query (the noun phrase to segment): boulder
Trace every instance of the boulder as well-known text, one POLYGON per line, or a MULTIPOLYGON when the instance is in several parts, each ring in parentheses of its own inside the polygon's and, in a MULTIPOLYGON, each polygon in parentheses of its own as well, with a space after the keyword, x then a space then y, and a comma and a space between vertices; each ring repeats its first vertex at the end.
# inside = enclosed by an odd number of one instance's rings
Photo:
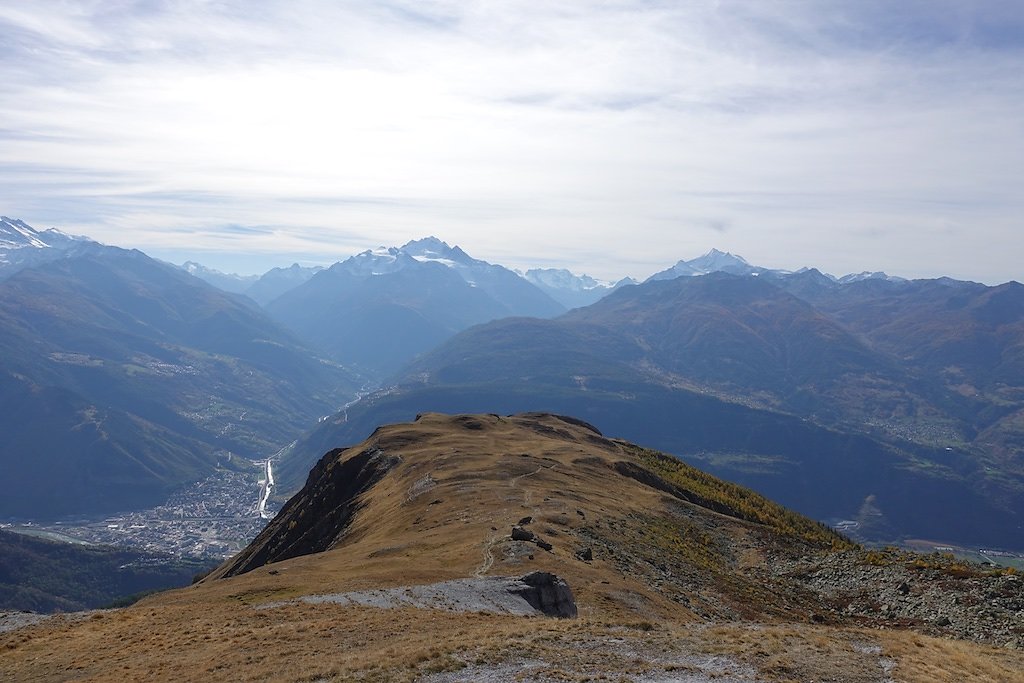
POLYGON ((578 613, 573 594, 568 584, 558 576, 548 572, 536 571, 525 575, 508 590, 522 597, 534 608, 546 615, 562 618, 575 618, 578 613))

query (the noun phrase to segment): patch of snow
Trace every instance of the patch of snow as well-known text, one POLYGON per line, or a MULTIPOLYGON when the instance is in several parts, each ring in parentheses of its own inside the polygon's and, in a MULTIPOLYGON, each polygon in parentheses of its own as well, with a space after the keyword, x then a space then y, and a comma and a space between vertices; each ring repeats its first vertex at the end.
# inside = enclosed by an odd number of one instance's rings
POLYGON ((838 278, 839 283, 844 284, 866 280, 883 280, 891 282, 906 282, 906 279, 898 276, 891 276, 881 271, 865 271, 860 273, 850 274, 838 278))
POLYGON ((50 246, 40 238, 40 234, 34 229, 22 221, 4 216, 0 218, 0 246, 11 248, 46 248, 50 246))
POLYGON ((566 269, 547 268, 549 269, 529 269, 522 277, 535 284, 557 289, 562 289, 579 292, 597 289, 611 289, 615 283, 598 280, 586 274, 577 275, 566 269))

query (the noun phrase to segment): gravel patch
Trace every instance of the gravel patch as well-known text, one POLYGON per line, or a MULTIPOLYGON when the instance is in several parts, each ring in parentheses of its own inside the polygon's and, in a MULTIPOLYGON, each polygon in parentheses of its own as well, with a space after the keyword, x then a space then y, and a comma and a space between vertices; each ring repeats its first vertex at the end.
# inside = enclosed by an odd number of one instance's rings
POLYGON ((52 615, 40 614, 29 612, 0 612, 0 633, 3 633, 34 625, 51 618, 52 615))
MULTIPOLYGON (((480 577, 459 579, 431 584, 305 596, 292 601, 270 603, 258 606, 257 609, 266 609, 294 603, 355 605, 385 609, 412 607, 423 609, 436 609, 454 612, 477 612, 526 616, 554 615, 547 604, 543 610, 529 598, 538 594, 538 588, 530 583, 530 577, 543 573, 538 572, 522 577, 480 577)), ((572 604, 572 614, 559 614, 556 616, 575 616, 575 606, 572 604)), ((571 602, 571 591, 562 583, 571 602)))
POLYGON ((600 648, 608 645, 621 659, 621 667, 613 672, 596 665, 528 658, 485 664, 471 664, 459 670, 426 675, 417 680, 423 683, 507 683, 529 681, 539 683, 572 680, 611 680, 623 683, 757 683, 766 680, 758 677, 752 668, 727 657, 698 655, 677 655, 667 658, 646 651, 635 643, 626 645, 620 639, 599 639, 590 643, 600 648))

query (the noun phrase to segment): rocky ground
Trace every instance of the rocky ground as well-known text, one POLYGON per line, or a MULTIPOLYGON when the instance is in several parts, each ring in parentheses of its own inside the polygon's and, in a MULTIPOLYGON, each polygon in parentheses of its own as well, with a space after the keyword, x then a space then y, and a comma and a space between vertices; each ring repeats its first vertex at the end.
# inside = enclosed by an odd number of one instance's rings
POLYGON ((46 615, 23 611, 9 612, 0 612, 0 633, 12 631, 39 623, 47 619, 51 615, 46 615))
POLYGON ((820 595, 831 612, 829 619, 842 615, 876 626, 910 628, 934 635, 942 635, 1015 649, 1024 649, 1024 577, 1016 573, 993 571, 943 555, 920 555, 894 550, 877 551, 850 551, 778 566, 778 574, 792 578, 820 595))
MULTIPOLYGON (((345 605, 356 605, 385 609, 408 607, 463 612, 505 614, 525 616, 551 616, 569 618, 577 616, 577 608, 570 588, 564 580, 548 572, 533 572, 521 577, 475 577, 423 585, 405 586, 383 589, 303 596, 299 601, 311 604, 331 603, 345 605)), ((279 602, 260 605, 259 609, 271 609, 288 604, 279 602)))

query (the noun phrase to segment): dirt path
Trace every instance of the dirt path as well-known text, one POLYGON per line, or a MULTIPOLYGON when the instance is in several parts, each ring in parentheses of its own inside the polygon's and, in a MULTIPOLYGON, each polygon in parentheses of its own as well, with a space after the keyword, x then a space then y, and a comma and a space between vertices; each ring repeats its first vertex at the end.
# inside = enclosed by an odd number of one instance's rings
POLYGON ((476 569, 473 574, 477 578, 481 577, 489 571, 493 565, 494 561, 493 548, 498 540, 498 534, 492 534, 487 540, 484 545, 483 554, 483 562, 476 569))

